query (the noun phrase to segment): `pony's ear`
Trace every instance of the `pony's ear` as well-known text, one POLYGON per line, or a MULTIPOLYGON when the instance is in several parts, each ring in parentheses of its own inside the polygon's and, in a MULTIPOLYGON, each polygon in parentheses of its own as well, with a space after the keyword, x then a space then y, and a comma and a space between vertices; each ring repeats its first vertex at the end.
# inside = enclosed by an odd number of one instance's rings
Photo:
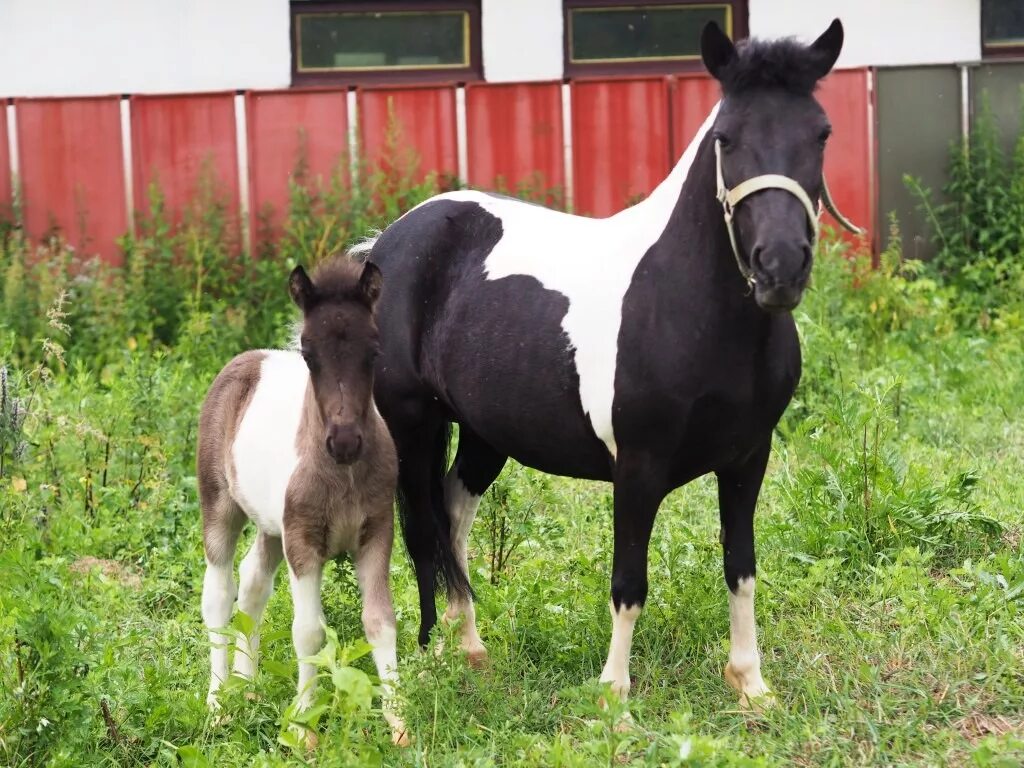
POLYGON ((315 299, 315 287, 303 267, 300 265, 294 268, 289 277, 289 292, 292 299, 297 306, 305 312, 311 307, 315 299))
POLYGON ((710 74, 719 80, 723 69, 736 58, 736 51, 732 42, 715 21, 709 21, 703 28, 701 36, 701 53, 704 64, 710 74))
POLYGON ((829 73, 839 57, 844 41, 844 31, 841 21, 836 17, 826 31, 819 36, 809 47, 809 52, 812 58, 812 71, 817 79, 821 79, 829 73))
POLYGON ((363 270, 359 282, 359 288, 364 298, 372 310, 380 295, 382 287, 383 279, 380 269, 373 263, 369 261, 365 261, 363 270))

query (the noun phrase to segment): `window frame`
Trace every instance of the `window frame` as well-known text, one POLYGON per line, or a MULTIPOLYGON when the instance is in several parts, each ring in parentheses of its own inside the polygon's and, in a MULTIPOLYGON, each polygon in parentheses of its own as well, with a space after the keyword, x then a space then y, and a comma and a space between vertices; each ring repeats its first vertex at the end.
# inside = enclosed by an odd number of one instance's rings
POLYGON ((987 13, 986 7, 988 4, 983 0, 980 2, 980 25, 979 34, 980 36, 982 59, 1024 58, 1024 39, 1017 43, 1007 44, 997 44, 993 45, 988 43, 985 38, 985 24, 987 13))
POLYGON ((734 41, 748 36, 748 0, 563 0, 563 68, 566 79, 591 76, 691 73, 703 71, 703 64, 699 55, 688 58, 667 57, 658 59, 645 59, 589 62, 573 61, 571 48, 572 38, 572 11, 583 9, 626 9, 640 7, 669 6, 730 6, 732 30, 725 30, 734 41))
POLYGON ((482 81, 481 30, 480 0, 375 0, 371 2, 289 0, 291 74, 292 86, 357 85, 387 84, 392 85, 424 83, 442 84, 482 81), (311 71, 299 69, 299 15, 345 13, 369 14, 378 13, 393 13, 461 12, 468 15, 468 65, 422 66, 406 68, 392 67, 311 71))

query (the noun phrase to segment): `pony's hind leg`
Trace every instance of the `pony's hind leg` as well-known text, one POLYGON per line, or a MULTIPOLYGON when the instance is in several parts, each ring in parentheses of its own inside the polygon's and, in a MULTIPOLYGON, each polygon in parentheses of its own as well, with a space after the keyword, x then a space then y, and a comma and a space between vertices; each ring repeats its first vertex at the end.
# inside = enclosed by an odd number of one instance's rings
POLYGON ((204 578, 202 598, 202 615, 209 632, 211 672, 207 703, 211 708, 217 706, 216 694, 228 675, 227 646, 230 638, 221 631, 229 622, 236 593, 233 575, 233 560, 238 538, 246 519, 243 512, 225 491, 219 491, 211 500, 206 493, 202 499, 204 546, 207 566, 204 578))
MULTIPOLYGON (((445 502, 451 525, 452 548, 459 564, 469 580, 468 557, 468 538, 484 492, 499 475, 506 459, 464 427, 460 427, 459 445, 455 461, 445 479, 445 502)), ((444 618, 446 622, 454 622, 462 618, 460 647, 466 652, 471 665, 480 666, 486 662, 487 654, 477 630, 473 599, 467 594, 456 592, 451 594, 444 618)))
POLYGON ((281 539, 258 531, 252 546, 240 564, 238 605, 239 609, 250 617, 253 625, 250 634, 239 634, 233 662, 233 672, 247 679, 251 679, 255 672, 260 639, 260 624, 262 616, 273 589, 274 577, 283 556, 281 539))
POLYGON ((389 583, 389 570, 393 536, 393 514, 390 502, 378 515, 368 518, 362 532, 360 545, 355 558, 356 571, 363 600, 362 619, 367 640, 372 648, 372 654, 382 685, 382 707, 384 716, 391 727, 393 743, 404 746, 409 743, 406 725, 398 714, 394 696, 394 687, 398 680, 396 640, 396 626, 389 583))
POLYGON ((744 465, 717 472, 718 480, 724 574, 729 591, 730 635, 729 659, 724 674, 726 681, 739 693, 741 706, 763 707, 772 704, 771 691, 762 677, 759 652, 757 644, 754 605, 755 575, 756 571, 753 523, 755 508, 770 450, 769 442, 744 465))

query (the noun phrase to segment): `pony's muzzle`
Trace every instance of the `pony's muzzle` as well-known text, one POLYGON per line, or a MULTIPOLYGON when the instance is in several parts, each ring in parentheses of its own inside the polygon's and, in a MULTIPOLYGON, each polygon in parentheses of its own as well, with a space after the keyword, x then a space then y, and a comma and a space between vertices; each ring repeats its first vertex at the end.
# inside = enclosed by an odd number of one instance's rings
POLYGON ((363 442, 361 432, 354 424, 339 424, 335 423, 328 426, 325 442, 325 446, 328 453, 337 464, 351 464, 358 458, 362 450, 363 442))
POLYGON ((795 243, 758 243, 751 249, 750 266, 755 278, 755 299, 762 308, 769 311, 789 311, 799 304, 809 279, 812 263, 812 249, 809 241, 802 240, 795 243))

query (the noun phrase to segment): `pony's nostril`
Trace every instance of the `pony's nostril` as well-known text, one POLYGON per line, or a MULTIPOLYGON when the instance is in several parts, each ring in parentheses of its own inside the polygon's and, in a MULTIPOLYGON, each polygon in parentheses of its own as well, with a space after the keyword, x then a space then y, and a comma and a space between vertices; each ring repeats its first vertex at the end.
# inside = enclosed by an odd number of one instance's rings
POLYGON ((802 247, 803 254, 802 271, 807 272, 810 266, 813 254, 811 247, 809 243, 805 243, 802 247))
POLYGON ((326 448, 329 454, 334 455, 334 443, 332 435, 328 435, 326 439, 326 448))
POLYGON ((762 245, 755 245, 751 251, 750 262, 750 267, 755 271, 763 273, 764 270, 762 260, 764 249, 762 245))

